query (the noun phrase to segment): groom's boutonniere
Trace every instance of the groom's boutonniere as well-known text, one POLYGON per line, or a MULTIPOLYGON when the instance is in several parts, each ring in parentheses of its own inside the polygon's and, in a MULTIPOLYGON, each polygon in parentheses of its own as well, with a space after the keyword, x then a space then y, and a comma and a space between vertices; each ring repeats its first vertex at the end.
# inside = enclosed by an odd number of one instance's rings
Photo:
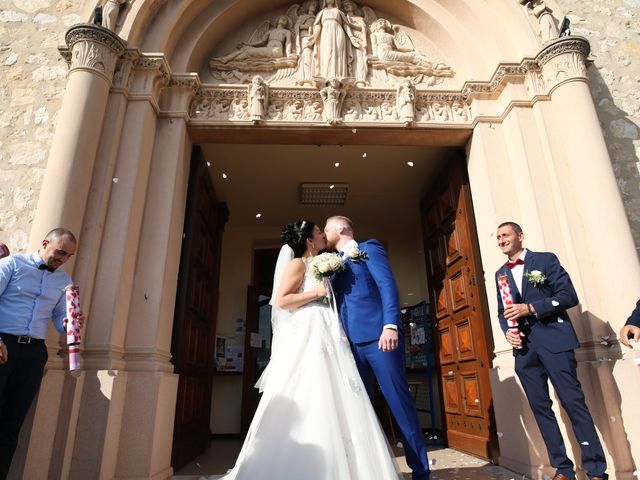
POLYGON ((357 246, 349 247, 345 252, 345 257, 356 263, 365 261, 369 258, 367 253, 360 250, 357 246))
POLYGON ((530 272, 526 271, 524 272, 524 276, 528 279, 529 283, 535 287, 536 287, 542 284, 546 281, 546 279, 545 275, 541 272, 537 270, 533 270, 530 272))

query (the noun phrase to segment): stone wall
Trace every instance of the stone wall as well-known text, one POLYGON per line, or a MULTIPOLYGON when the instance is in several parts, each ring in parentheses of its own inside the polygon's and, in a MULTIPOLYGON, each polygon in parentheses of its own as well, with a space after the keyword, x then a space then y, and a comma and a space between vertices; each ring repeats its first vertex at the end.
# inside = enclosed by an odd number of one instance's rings
POLYGON ((51 144, 66 82, 67 67, 57 50, 58 45, 64 44, 64 33, 69 26, 84 20, 80 15, 88 2, 84 0, 0 0, 0 241, 7 243, 12 252, 23 251, 26 247, 51 144))
POLYGON ((562 11, 570 18, 572 25, 572 34, 586 37, 591 42, 593 63, 589 70, 592 95, 596 106, 620 191, 634 236, 636 247, 640 253, 640 0, 557 0, 562 11))
MULTIPOLYGON (((25 250, 60 104, 66 80, 67 67, 55 48, 64 42, 64 33, 68 27, 83 20, 80 15, 93 0, 0 0, 0 241, 7 243, 13 252, 25 250)), ((612 160, 617 180, 635 238, 636 246, 640 251, 640 70, 640 0, 556 0, 560 10, 572 19, 572 34, 585 36, 591 42, 593 64, 589 71, 594 99, 612 160)))

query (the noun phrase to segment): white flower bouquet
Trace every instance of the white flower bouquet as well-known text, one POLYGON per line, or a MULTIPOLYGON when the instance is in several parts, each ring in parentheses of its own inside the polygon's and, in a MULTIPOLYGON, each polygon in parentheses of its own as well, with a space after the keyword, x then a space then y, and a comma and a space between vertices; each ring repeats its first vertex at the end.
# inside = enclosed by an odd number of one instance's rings
POLYGON ((336 253, 331 253, 327 252, 316 256, 312 261, 311 265, 315 276, 318 280, 322 280, 327 277, 329 277, 335 273, 343 271, 345 267, 345 261, 336 253))

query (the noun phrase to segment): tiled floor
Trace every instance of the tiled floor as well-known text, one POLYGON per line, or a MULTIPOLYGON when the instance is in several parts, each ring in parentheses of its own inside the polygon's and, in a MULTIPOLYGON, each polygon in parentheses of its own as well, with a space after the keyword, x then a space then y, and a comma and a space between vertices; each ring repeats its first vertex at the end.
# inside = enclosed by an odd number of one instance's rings
MULTIPOLYGON (((485 461, 449 448, 441 447, 430 447, 429 451, 432 473, 431 480, 521 480, 522 476, 498 466, 492 465, 485 461)), ((215 475, 211 478, 218 478, 232 466, 241 446, 241 441, 233 439, 214 440, 210 449, 195 460, 178 471, 173 480, 197 480, 210 475, 215 475)), ((398 464, 403 472, 407 472, 405 478, 410 480, 410 474, 401 449, 394 448, 398 464)))

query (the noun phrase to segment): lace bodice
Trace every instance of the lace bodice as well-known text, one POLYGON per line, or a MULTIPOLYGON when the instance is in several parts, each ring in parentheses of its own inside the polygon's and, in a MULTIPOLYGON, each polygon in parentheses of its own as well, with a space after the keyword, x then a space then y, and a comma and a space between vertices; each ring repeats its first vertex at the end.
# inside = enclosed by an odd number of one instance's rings
POLYGON ((313 269, 311 264, 314 257, 310 256, 303 259, 305 266, 305 272, 303 280, 297 292, 298 293, 309 291, 313 289, 319 285, 322 281, 317 280, 314 274, 313 269))

